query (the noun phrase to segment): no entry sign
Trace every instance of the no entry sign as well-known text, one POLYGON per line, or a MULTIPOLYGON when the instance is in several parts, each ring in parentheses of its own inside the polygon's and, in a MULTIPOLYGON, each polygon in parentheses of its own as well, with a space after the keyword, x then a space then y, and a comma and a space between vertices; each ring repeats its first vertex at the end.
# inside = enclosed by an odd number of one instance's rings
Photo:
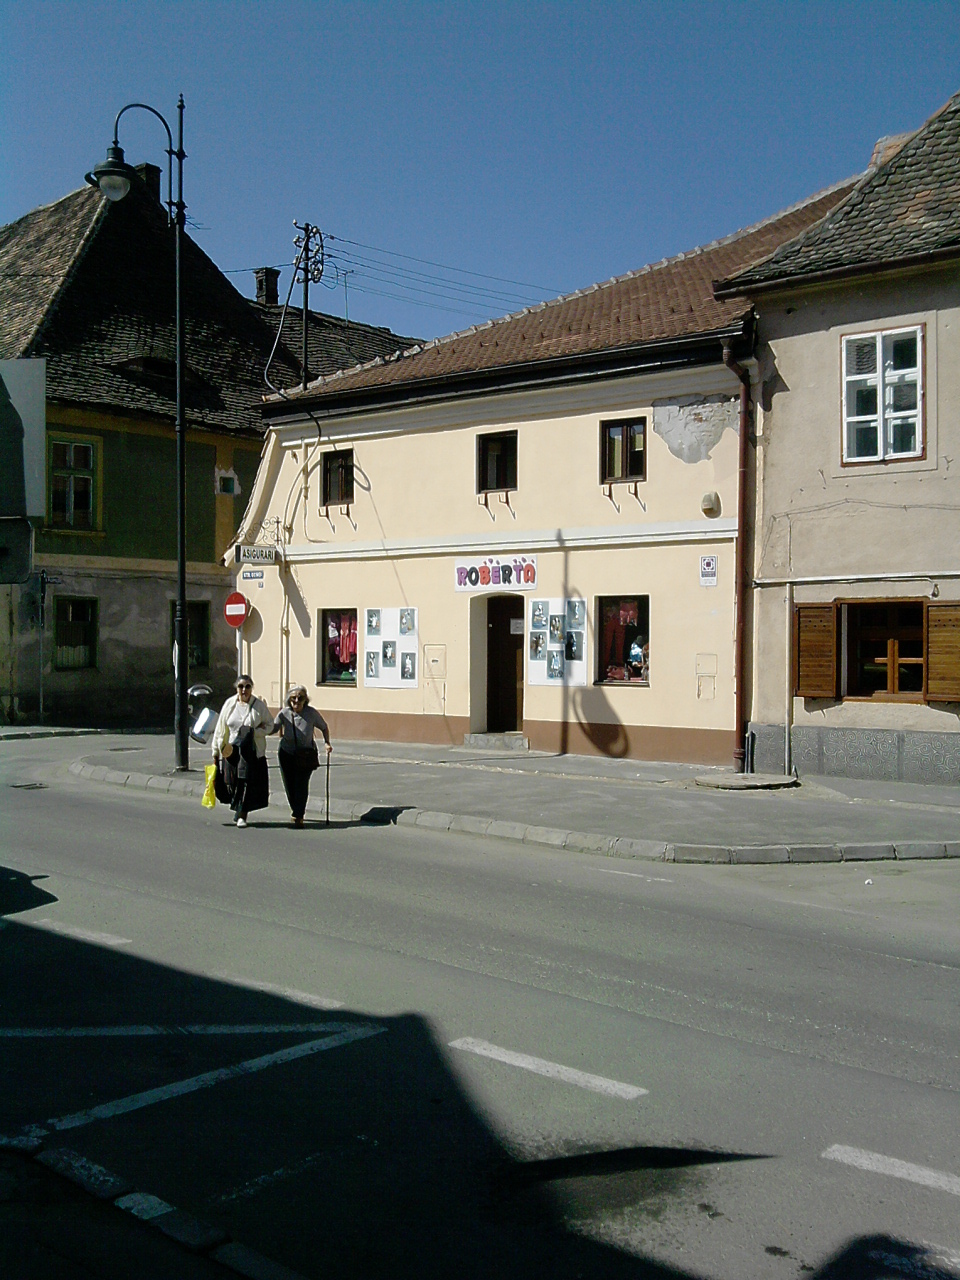
POLYGON ((231 592, 226 599, 224 609, 225 620, 231 626, 237 628, 242 626, 249 612, 249 606, 245 597, 240 592, 231 592))

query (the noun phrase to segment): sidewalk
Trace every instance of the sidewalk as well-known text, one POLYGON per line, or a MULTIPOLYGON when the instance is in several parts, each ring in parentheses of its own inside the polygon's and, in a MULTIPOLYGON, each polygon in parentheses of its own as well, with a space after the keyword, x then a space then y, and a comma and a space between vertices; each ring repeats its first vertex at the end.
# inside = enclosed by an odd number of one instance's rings
MULTIPOLYGON (((717 863, 825 862, 960 857, 960 788, 808 776, 799 785, 783 787, 783 779, 758 779, 758 788, 736 789, 732 770, 604 758, 370 742, 336 742, 330 773, 330 819, 339 822, 395 823, 482 835, 627 858, 717 863)), ((80 744, 71 772, 87 781, 200 796, 208 750, 191 742, 189 773, 175 772, 173 735, 115 735, 80 744)), ((287 811, 272 739, 268 746, 272 809, 287 811)), ((324 772, 313 777, 308 823, 323 819, 324 772)))

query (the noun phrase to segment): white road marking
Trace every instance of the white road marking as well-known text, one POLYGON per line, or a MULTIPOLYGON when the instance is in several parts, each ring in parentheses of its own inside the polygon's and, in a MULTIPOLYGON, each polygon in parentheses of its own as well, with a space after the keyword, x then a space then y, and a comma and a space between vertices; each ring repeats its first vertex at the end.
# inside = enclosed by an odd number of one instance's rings
POLYGON ((367 1024, 353 1027, 338 1034, 310 1041, 270 1054, 106 1103, 72 1114, 46 1121, 49 1129, 61 1131, 81 1127, 96 1121, 110 1118, 260 1071, 268 1067, 292 1061, 383 1033, 387 1028, 374 1024, 367 1024))
POLYGON ((198 1024, 169 1027, 149 1025, 127 1025, 98 1027, 12 1028, 0 1028, 0 1038, 57 1038, 183 1035, 221 1035, 300 1034, 319 1031, 334 1032, 344 1029, 347 1024, 312 1022, 306 1023, 272 1024, 198 1024))
POLYGON ((632 1100, 649 1093, 646 1089, 581 1071, 553 1062, 499 1047, 482 1040, 467 1037, 450 1042, 450 1047, 483 1056, 551 1078, 556 1079, 599 1093, 628 1100, 632 1100))
POLYGON ((107 933, 90 930, 45 918, 38 920, 28 922, 49 931, 64 935, 79 940, 105 946, 114 946, 127 945, 133 941, 129 938, 121 937, 107 933))
POLYGON ((960 1197, 960 1177, 868 1151, 842 1145, 833 1145, 821 1154, 823 1158, 850 1165, 866 1171, 895 1177, 955 1195, 960 1197))
POLYGON ((650 876, 639 873, 602 868, 589 868, 599 873, 610 874, 635 878, 641 878, 648 882, 675 883, 672 879, 664 877, 650 876))
POLYGON ((253 990, 277 995, 308 1007, 330 1010, 344 1007, 344 1001, 314 994, 276 984, 250 979, 227 973, 213 973, 211 977, 253 990))

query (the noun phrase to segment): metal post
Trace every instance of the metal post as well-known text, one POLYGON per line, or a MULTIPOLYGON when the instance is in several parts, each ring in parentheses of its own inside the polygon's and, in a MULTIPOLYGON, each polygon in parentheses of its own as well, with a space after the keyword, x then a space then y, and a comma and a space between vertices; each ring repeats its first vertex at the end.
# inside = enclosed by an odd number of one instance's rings
POLYGON ((39 577, 39 603, 38 626, 39 664, 39 709, 38 720, 42 725, 44 714, 44 692, 43 683, 44 655, 45 605, 47 581, 47 576, 45 570, 41 569, 39 577))
POLYGON ((177 597, 175 617, 175 639, 178 657, 175 675, 175 734, 176 766, 178 770, 189 770, 188 664, 186 578, 186 436, 183 410, 184 362, 184 332, 181 277, 181 251, 183 230, 185 223, 185 205, 183 201, 183 123, 184 101, 181 94, 178 101, 178 147, 175 153, 178 164, 178 189, 175 207, 175 288, 176 323, 176 424, 177 506, 177 597))
POLYGON ((303 228, 304 242, 303 267, 302 337, 302 390, 306 391, 309 379, 308 368, 308 325, 309 303, 309 285, 310 273, 309 269, 310 251, 311 225, 307 222, 303 228))

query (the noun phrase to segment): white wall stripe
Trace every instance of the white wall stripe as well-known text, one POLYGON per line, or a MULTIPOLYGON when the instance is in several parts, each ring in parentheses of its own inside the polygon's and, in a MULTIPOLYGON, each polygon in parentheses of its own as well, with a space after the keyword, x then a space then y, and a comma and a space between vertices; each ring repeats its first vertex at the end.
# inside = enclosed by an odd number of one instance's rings
POLYGON ((105 946, 117 946, 130 944, 133 939, 87 929, 46 918, 27 922, 46 930, 83 941, 105 946))
POLYGON ((955 1195, 960 1197, 960 1177, 944 1172, 917 1165, 877 1153, 842 1145, 834 1145, 822 1153, 822 1158, 839 1162, 870 1172, 895 1177, 955 1195))
POLYGON ((98 1120, 104 1120, 259 1071, 272 1066, 292 1061, 383 1033, 387 1028, 373 1024, 363 1024, 338 1034, 311 1041, 227 1067, 214 1070, 198 1076, 99 1105, 89 1109, 47 1121, 50 1130, 68 1130, 84 1126, 98 1120))
POLYGON ((168 1027, 149 1025, 108 1026, 104 1027, 0 1028, 0 1038, 60 1038, 183 1035, 227 1035, 302 1034, 321 1031, 332 1033, 344 1029, 347 1024, 337 1023, 312 1022, 308 1023, 258 1024, 197 1024, 168 1027))
POLYGON ((467 1037, 450 1042, 450 1047, 483 1056, 551 1078, 599 1093, 628 1100, 632 1100, 649 1093, 646 1089, 574 1069, 557 1063, 505 1049, 481 1040, 467 1037))

